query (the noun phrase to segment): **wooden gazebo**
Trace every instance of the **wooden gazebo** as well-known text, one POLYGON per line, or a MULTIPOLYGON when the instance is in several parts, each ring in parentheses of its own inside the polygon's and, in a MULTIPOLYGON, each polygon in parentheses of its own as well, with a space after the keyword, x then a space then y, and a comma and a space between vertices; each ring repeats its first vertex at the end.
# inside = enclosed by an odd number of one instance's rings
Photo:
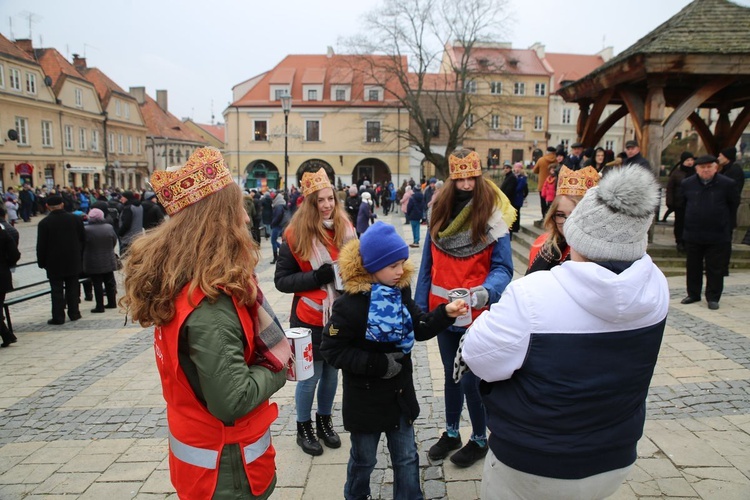
POLYGON ((750 9, 726 0, 695 0, 674 16, 617 56, 581 79, 561 88, 558 92, 566 101, 578 103, 581 111, 576 134, 585 146, 595 146, 617 121, 629 114, 643 154, 658 171, 662 151, 670 143, 683 120, 689 120, 710 153, 716 154, 724 147, 736 144, 750 121, 750 9), (712 131, 695 110, 699 108, 717 109, 718 118, 712 131), (621 105, 614 113, 600 121, 607 104, 621 105), (735 108, 740 110, 731 122, 730 115, 735 108))

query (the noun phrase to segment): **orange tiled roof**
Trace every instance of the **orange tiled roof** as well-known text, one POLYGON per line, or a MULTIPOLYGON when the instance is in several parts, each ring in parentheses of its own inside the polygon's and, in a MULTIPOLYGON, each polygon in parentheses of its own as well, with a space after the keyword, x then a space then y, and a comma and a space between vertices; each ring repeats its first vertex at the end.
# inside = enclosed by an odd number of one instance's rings
POLYGON ((154 99, 146 94, 144 102, 140 107, 145 122, 148 129, 148 134, 152 136, 199 143, 206 144, 202 137, 190 130, 176 117, 170 113, 162 110, 154 99))
MULTIPOLYGON (((539 58, 534 50, 528 49, 519 49, 495 47, 475 47, 472 50, 468 67, 471 72, 505 73, 510 75, 549 76, 550 72, 539 58)), ((465 49, 461 46, 453 46, 448 48, 450 56, 456 61, 460 61, 465 49)))
MULTIPOLYGON (((257 84, 243 96, 230 105, 234 106, 259 107, 280 106, 279 101, 271 100, 270 85, 291 85, 291 93, 294 107, 311 107, 352 106, 381 107, 397 103, 388 92, 400 93, 400 86, 395 78, 381 81, 389 91, 385 93, 383 101, 364 101, 364 85, 375 83, 373 78, 363 78, 366 68, 379 63, 385 65, 391 60, 386 56, 317 55, 288 55, 274 68, 265 74, 257 84), (302 84, 309 82, 320 82, 321 76, 324 89, 320 101, 303 101, 302 84), (351 84, 351 100, 346 102, 331 101, 331 84, 351 84)), ((406 65, 406 61, 403 57, 401 64, 406 65)))
POLYGON ((224 125, 217 125, 203 124, 195 122, 195 126, 196 125, 223 143, 225 140, 225 129, 224 125))
POLYGON ((26 51, 22 50, 12 42, 1 34, 0 35, 0 53, 7 55, 14 58, 24 60, 30 62, 36 63, 36 60, 29 54, 26 51))
MULTIPOLYGON (((437 92, 452 92, 456 90, 456 80, 455 76, 447 73, 425 73, 423 79, 422 88, 424 91, 437 92)), ((413 73, 410 73, 409 78, 409 85, 413 91, 418 87, 417 74, 413 73)))
POLYGON ((44 48, 40 49, 35 49, 35 55, 45 74, 51 77, 52 81, 52 86, 55 94, 58 95, 64 79, 63 76, 72 77, 80 80, 84 82, 88 82, 82 74, 54 48, 44 48))
POLYGON ((556 53, 546 53, 545 58, 553 70, 555 78, 551 93, 553 93, 561 86, 561 82, 579 80, 606 62, 600 55, 587 55, 556 53))
POLYGON ((93 84, 102 103, 103 110, 107 108, 112 92, 116 92, 125 97, 136 100, 120 87, 98 68, 86 68, 78 70, 87 80, 93 84))

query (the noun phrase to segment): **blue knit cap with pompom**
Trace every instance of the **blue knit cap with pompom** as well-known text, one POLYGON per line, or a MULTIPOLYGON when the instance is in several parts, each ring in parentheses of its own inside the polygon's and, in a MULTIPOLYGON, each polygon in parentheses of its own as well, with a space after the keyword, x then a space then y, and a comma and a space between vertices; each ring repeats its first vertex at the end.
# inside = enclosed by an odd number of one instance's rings
POLYGON ((652 172, 638 165, 626 165, 609 173, 602 178, 597 187, 590 188, 564 223, 564 236, 570 247, 591 261, 598 262, 616 261, 631 262, 638 260, 646 253, 648 241, 648 233, 658 202, 658 184, 652 172))
POLYGON ((396 232, 394 226, 378 221, 367 229, 364 234, 360 237, 360 253, 364 267, 368 273, 374 273, 400 260, 407 259, 409 255, 409 250, 407 244, 396 232))

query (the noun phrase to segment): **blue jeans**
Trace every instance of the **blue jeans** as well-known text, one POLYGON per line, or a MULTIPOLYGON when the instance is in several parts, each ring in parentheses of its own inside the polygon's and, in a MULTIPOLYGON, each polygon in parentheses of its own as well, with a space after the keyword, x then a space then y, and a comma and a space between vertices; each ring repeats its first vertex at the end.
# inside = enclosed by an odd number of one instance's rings
POLYGON ((413 236, 413 243, 418 244, 420 243, 420 224, 421 224, 419 220, 410 220, 413 236))
POLYGON ((453 329, 448 329, 438 334, 438 342, 441 358, 444 368, 445 386, 444 384, 446 423, 446 429, 458 431, 461 414, 465 397, 472 427, 472 434, 471 439, 486 439, 486 414, 479 390, 480 379, 470 372, 466 373, 457 384, 453 379, 453 365, 459 342, 463 331, 457 331, 453 329))
POLYGON ((272 250, 274 258, 276 258, 278 254, 278 250, 280 246, 279 238, 282 232, 281 226, 276 226, 271 229, 271 238, 272 250))
MULTIPOLYGON (((419 471, 419 458, 417 452, 413 426, 408 424, 402 415, 399 428, 385 431, 388 446, 393 466, 393 498, 400 500, 421 500, 423 497, 420 486, 419 471)), ((370 477, 377 461, 376 457, 381 433, 365 433, 351 432, 350 437, 351 444, 350 457, 347 468, 347 478, 344 489, 344 497, 348 500, 366 499, 370 493, 370 477)))
POLYGON ((314 375, 310 378, 306 380, 297 382, 295 394, 295 399, 298 422, 304 422, 312 420, 311 415, 313 400, 317 385, 317 394, 318 408, 317 413, 323 415, 331 415, 333 404, 338 382, 338 370, 324 361, 314 361, 314 375))

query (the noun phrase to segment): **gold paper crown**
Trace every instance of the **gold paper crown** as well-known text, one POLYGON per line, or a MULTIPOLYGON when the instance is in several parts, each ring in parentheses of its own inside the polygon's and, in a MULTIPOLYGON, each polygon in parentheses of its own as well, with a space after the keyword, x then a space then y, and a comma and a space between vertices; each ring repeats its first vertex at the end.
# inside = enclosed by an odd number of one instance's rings
POLYGON ((324 168, 322 167, 316 172, 306 172, 302 175, 301 184, 302 192, 303 196, 308 196, 308 195, 325 188, 332 188, 329 178, 324 168))
POLYGON ((454 180, 459 179, 480 176, 482 175, 480 158, 476 152, 474 150, 464 158, 459 158, 451 154, 449 157, 449 177, 454 180))
POLYGON ((219 150, 210 146, 198 149, 190 156, 185 165, 176 171, 155 171, 150 178, 151 184, 160 202, 170 216, 220 190, 233 182, 231 173, 226 166, 219 150))
POLYGON ((599 181, 599 173, 591 166, 575 171, 571 170, 567 166, 563 166, 558 175, 558 181, 556 195, 580 196, 584 196, 588 189, 597 185, 599 181))

